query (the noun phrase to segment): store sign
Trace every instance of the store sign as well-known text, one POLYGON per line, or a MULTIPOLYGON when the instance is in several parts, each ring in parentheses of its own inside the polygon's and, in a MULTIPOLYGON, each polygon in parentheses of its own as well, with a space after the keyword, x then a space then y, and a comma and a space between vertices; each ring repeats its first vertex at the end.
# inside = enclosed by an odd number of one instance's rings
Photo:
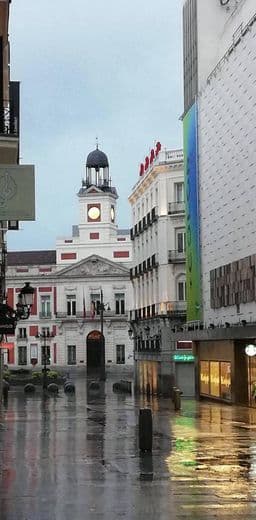
POLYGON ((0 165, 0 220, 6 220, 10 221, 21 220, 35 220, 35 190, 34 165, 0 165))
POLYGON ((155 149, 151 149, 149 156, 146 156, 144 163, 141 163, 140 168, 139 175, 141 176, 145 175, 144 174, 149 168, 151 166, 161 150, 161 143, 158 141, 156 144, 155 149))
POLYGON ((174 354, 173 357, 173 361, 178 362, 194 362, 195 360, 195 356, 192 354, 174 354))

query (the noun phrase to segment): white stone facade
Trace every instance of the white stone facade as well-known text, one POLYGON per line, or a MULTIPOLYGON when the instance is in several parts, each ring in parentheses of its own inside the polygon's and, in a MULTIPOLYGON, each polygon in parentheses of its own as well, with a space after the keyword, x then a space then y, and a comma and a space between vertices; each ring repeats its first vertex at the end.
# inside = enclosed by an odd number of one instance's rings
POLYGON ((129 198, 132 209, 133 225, 131 232, 133 243, 133 265, 131 272, 134 295, 134 307, 130 314, 132 336, 134 340, 135 358, 135 383, 138 390, 148 393, 160 393, 170 395, 171 388, 175 381, 176 366, 173 361, 176 342, 171 342, 171 327, 177 327, 185 321, 186 313, 185 227, 184 216, 185 216, 183 154, 183 150, 161 150, 135 185, 129 198))
MULTIPOLYGON (((72 364, 82 366, 87 364, 87 353, 88 335, 94 331, 100 334, 102 325, 105 344, 105 362, 107 367, 133 367, 133 345, 128 333, 128 311, 132 306, 132 296, 129 267, 132 260, 132 249, 129 230, 118 230, 116 222, 116 208, 117 192, 111 185, 107 167, 103 181, 99 176, 96 185, 91 184, 91 167, 90 177, 86 177, 78 194, 80 213, 80 223, 73 227, 72 236, 57 240, 56 251, 37 251, 14 253, 8 255, 9 265, 7 273, 8 303, 15 308, 19 288, 28 280, 36 290, 35 301, 29 320, 18 322, 15 338, 10 336, 8 340, 14 344, 14 352, 9 355, 9 365, 31 365, 35 359, 37 364, 41 365, 45 340, 35 337, 45 331, 50 333, 46 342, 50 349, 49 354, 51 366, 64 366, 72 364), (98 305, 104 303, 103 320, 101 320, 98 305)), ((101 153, 97 148, 96 155, 101 153)), ((96 165, 96 171, 101 170, 96 165)))

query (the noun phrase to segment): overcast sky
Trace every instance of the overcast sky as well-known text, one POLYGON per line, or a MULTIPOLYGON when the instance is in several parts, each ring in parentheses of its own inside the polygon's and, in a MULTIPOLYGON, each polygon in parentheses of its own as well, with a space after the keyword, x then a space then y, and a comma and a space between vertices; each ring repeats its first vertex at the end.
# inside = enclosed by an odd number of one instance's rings
POLYGON ((8 232, 8 250, 49 249, 55 248, 56 237, 71 235, 72 224, 78 224, 78 200, 76 196, 85 170, 86 157, 95 147, 95 137, 99 138, 99 147, 108 155, 112 180, 119 193, 117 217, 119 227, 130 227, 131 221, 129 204, 127 198, 138 177, 138 166, 144 159, 156 139, 169 149, 182 146, 182 128, 179 118, 182 112, 182 37, 181 30, 182 0, 176 0, 97 0, 77 0, 70 2, 59 0, 12 0, 10 17, 11 79, 21 81, 21 164, 36 164, 36 222, 21 222, 21 230, 8 232))

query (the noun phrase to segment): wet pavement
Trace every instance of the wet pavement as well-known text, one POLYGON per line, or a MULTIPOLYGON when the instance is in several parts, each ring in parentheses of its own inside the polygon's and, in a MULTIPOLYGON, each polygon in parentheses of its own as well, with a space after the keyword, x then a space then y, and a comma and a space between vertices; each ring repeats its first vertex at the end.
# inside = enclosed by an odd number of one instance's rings
POLYGON ((8 405, 0 411, 0 520, 94 520, 189 519, 203 520, 220 519, 256 519, 256 410, 212 403, 183 400, 181 412, 174 412, 172 402, 167 399, 147 399, 113 393, 112 388, 113 380, 108 380, 100 395, 88 391, 85 377, 79 377, 76 381, 76 395, 66 395, 61 388, 59 396, 43 397, 39 388, 35 396, 24 395, 21 389, 10 390, 8 405), (138 423, 139 409, 150 406, 153 411, 153 455, 140 455, 138 447, 138 423))

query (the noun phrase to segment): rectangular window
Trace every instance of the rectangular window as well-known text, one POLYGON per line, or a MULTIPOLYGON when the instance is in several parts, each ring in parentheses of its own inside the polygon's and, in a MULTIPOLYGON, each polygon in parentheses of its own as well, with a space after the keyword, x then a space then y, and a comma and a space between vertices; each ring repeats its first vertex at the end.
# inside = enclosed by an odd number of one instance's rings
POLYGON ((125 314, 125 297, 124 293, 116 293, 115 296, 115 308, 116 314, 125 314))
POLYGON ((76 363, 76 346, 74 345, 68 345, 67 348, 67 357, 68 357, 67 361, 68 365, 75 365, 76 363))
POLYGON ((18 331, 18 338, 27 338, 27 333, 26 328, 19 328, 18 331))
POLYGON ((51 361, 50 352, 50 345, 42 345, 41 348, 41 363, 42 365, 47 364, 45 365, 50 365, 51 361))
POLYGON ((201 361, 200 364, 200 393, 203 394, 209 395, 210 393, 210 385, 209 387, 210 378, 209 365, 209 361, 201 361))
POLYGON ((46 295, 48 296, 41 296, 41 316, 42 318, 46 318, 51 317, 51 306, 50 295, 46 295))
POLYGON ((116 363, 119 364, 124 364, 125 362, 125 345, 116 345, 116 363))
POLYGON ((210 361, 210 395, 217 397, 220 397, 220 366, 219 362, 210 361))
POLYGON ((18 365, 27 365, 27 347, 25 346, 19 346, 18 349, 18 365))
POLYGON ((74 295, 67 295, 67 315, 70 316, 76 316, 76 296, 74 295))
POLYGON ((43 327, 42 326, 41 331, 42 336, 49 337, 50 335, 50 328, 48 327, 43 327))
POLYGON ((182 281, 178 283, 178 300, 181 301, 185 301, 186 299, 186 282, 184 281, 182 281))
POLYGON ((36 344, 31 344, 30 347, 30 358, 32 365, 35 361, 36 363, 38 359, 38 345, 36 344))
POLYGON ((91 293, 90 297, 91 305, 91 310, 92 314, 93 312, 97 314, 98 316, 100 313, 100 293, 91 293))
POLYGON ((220 378, 220 384, 221 398, 229 400, 231 400, 231 363, 227 362, 221 362, 220 365, 220 373, 221 371, 220 378))
POLYGON ((184 202, 184 183, 182 182, 178 183, 175 183, 174 187, 175 191, 175 202, 184 202))
POLYGON ((176 241, 177 251, 181 253, 186 251, 186 233, 182 231, 183 232, 178 232, 176 236, 176 241))

